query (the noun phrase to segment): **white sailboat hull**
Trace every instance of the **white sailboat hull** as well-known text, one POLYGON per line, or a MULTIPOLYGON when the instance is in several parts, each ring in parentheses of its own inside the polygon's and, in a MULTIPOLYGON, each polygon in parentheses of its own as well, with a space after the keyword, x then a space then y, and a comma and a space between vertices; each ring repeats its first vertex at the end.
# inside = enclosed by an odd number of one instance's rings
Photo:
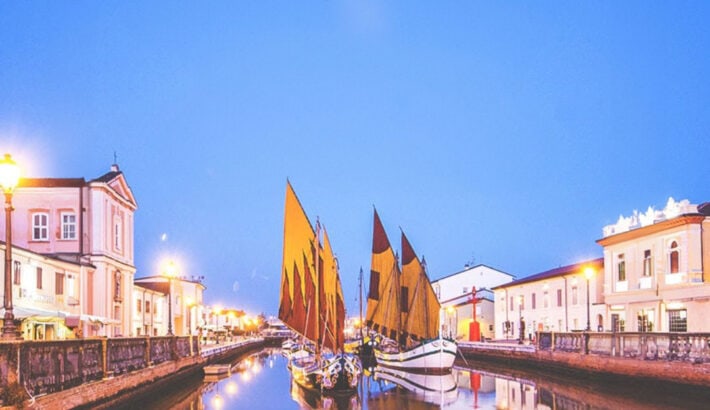
POLYGON ((440 373, 449 372, 453 365, 457 352, 457 346, 455 342, 447 339, 434 339, 408 350, 392 353, 383 351, 376 348, 375 353, 376 360, 378 365, 401 369, 411 372, 436 373, 440 373))
POLYGON ((427 374, 413 373, 398 369, 394 369, 378 366, 374 373, 376 378, 388 381, 396 384, 404 388, 409 391, 421 400, 439 405, 444 405, 454 402, 458 397, 456 380, 453 373, 439 374, 427 374))

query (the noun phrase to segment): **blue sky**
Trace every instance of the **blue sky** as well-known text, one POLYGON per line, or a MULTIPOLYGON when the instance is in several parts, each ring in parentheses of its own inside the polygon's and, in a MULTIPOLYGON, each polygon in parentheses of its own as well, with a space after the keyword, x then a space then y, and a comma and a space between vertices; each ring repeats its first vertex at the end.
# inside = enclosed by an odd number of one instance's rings
POLYGON ((317 216, 327 228, 338 258, 348 309, 355 314, 358 270, 369 270, 373 204, 397 248, 400 225, 435 279, 460 270, 466 262, 482 263, 521 277, 600 255, 601 228, 636 209, 664 206, 669 196, 697 203, 710 201, 708 136, 710 129, 710 5, 706 2, 504 2, 389 2, 353 1, 259 2, 0 2, 0 150, 13 153, 30 177, 97 177, 108 171, 115 153, 140 206, 135 218, 137 276, 157 274, 159 260, 168 254, 181 261, 183 275, 205 275, 206 302, 242 307, 255 312, 276 313, 281 259, 283 206, 286 178, 290 179, 312 222, 317 216))

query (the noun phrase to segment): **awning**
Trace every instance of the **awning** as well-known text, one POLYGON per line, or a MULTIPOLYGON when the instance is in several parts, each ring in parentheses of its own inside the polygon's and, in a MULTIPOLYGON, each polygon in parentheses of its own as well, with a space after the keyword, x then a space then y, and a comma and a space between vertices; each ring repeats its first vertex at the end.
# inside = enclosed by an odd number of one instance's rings
MULTIPOLYGON (((30 307, 14 306, 13 309, 13 314, 16 319, 23 319, 31 317, 47 317, 64 318, 70 314, 68 312, 47 310, 39 308, 30 307)), ((0 308, 0 317, 4 317, 5 312, 5 308, 0 308)))

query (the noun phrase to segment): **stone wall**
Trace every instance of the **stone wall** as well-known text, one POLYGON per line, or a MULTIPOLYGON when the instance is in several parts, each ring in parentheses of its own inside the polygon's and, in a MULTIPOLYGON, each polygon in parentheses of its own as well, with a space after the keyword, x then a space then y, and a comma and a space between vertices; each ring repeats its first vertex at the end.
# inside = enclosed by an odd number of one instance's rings
POLYGON ((199 357, 200 347, 197 338, 187 337, 172 337, 98 338, 50 341, 16 341, 0 343, 0 388, 19 382, 31 396, 54 393, 92 382, 150 367, 161 363, 172 362, 191 357, 199 357))

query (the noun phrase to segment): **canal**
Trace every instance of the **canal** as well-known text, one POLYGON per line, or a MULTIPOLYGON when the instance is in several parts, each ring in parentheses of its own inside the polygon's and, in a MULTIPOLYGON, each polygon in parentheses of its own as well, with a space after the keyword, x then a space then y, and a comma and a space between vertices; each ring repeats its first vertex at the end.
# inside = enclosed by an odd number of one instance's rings
POLYGON ((306 394, 291 382, 285 359, 278 349, 265 349, 232 364, 231 373, 220 377, 210 376, 193 377, 175 384, 168 389, 153 392, 139 401, 125 404, 122 409, 218 409, 397 409, 547 409, 707 409, 710 398, 709 389, 690 389, 672 385, 664 386, 616 381, 612 383, 581 379, 567 375, 544 373, 527 370, 507 369, 491 365, 460 362, 450 375, 440 376, 403 375, 390 371, 381 372, 378 368, 362 377, 359 394, 352 397, 335 400, 306 394))

